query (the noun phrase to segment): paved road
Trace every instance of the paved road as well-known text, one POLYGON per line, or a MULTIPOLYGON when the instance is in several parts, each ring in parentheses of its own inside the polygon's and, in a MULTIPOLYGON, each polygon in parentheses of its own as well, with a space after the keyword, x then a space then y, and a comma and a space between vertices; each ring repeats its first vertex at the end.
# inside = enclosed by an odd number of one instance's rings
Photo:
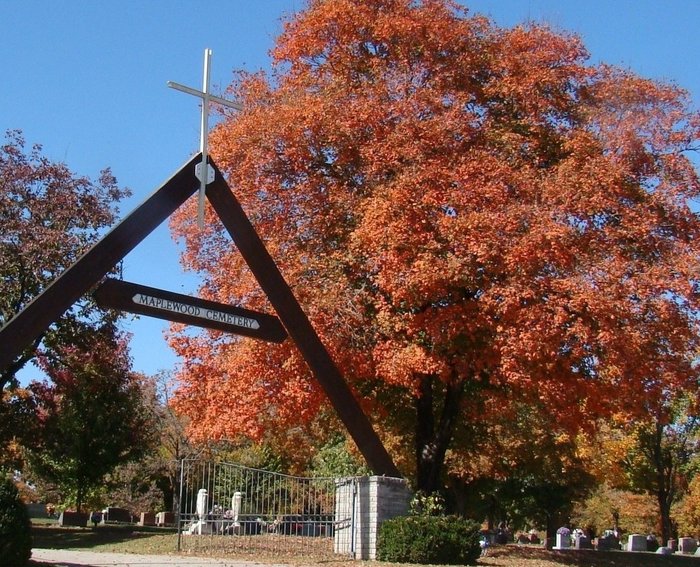
MULTIPOLYGON (((182 555, 143 555, 119 553, 100 553, 89 551, 80 551, 45 549, 36 549, 32 549, 32 560, 50 564, 60 567, 176 567, 263 567, 261 563, 211 558, 194 557, 182 555)), ((290 567, 288 565, 280 564, 274 565, 264 564, 264 567, 290 567)))

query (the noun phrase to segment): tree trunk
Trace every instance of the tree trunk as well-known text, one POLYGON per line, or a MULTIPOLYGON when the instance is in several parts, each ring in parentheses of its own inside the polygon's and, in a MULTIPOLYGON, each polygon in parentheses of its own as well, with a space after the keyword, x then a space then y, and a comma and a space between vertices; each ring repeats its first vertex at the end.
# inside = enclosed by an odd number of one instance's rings
POLYGON ((445 455, 453 436, 458 417, 464 390, 464 385, 462 381, 456 383, 444 384, 433 375, 421 375, 419 386, 419 395, 416 400, 416 438, 415 443, 417 471, 417 490, 430 494, 442 488, 442 477, 445 455), (444 397, 439 420, 436 425, 436 402, 435 389, 436 385, 444 385, 444 397))
POLYGON ((675 487, 673 481, 673 463, 671 458, 666 455, 663 445, 664 431, 664 427, 661 423, 657 421, 655 428, 653 439, 652 455, 655 468, 656 478, 656 496, 659 508, 661 536, 663 545, 667 543, 668 539, 672 537, 671 508, 675 493, 675 487))
POLYGON ((83 496, 83 487, 82 482, 78 485, 77 489, 76 500, 76 510, 79 514, 81 511, 83 496))
POLYGON ((673 532, 671 521, 671 506, 667 499, 665 494, 660 491, 657 496, 660 514, 660 523, 662 544, 666 545, 673 532))

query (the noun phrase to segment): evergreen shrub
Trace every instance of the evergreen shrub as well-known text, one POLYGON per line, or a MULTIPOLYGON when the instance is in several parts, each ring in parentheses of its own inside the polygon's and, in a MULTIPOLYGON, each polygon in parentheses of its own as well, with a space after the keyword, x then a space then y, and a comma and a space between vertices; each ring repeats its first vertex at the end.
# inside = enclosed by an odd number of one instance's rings
POLYGON ((27 565, 31 556, 32 543, 31 538, 31 526, 28 511, 20 499, 18 490, 10 478, 0 478, 0 564, 18 567, 27 565))
POLYGON ((377 558, 382 561, 405 563, 463 565, 475 565, 481 553, 479 542, 480 526, 476 522, 454 516, 407 516, 389 519, 380 526, 377 545, 377 558))

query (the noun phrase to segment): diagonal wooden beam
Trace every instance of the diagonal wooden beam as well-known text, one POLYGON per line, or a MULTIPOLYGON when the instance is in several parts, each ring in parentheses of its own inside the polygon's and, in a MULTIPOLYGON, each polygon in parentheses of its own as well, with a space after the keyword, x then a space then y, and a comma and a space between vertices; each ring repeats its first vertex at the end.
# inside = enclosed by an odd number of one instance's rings
POLYGON ((100 281, 107 274, 137 245, 186 201, 198 188, 200 183, 194 175, 195 164, 202 159, 198 153, 139 206, 126 217, 55 280, 38 296, 0 329, 0 369, 8 368, 16 357, 81 297, 100 281))
POLYGON ((263 290, 318 381, 324 390, 335 410, 375 474, 396 477, 402 476, 374 430, 369 420, 320 339, 242 208, 216 167, 216 180, 207 187, 206 195, 263 290))
MULTIPOLYGON (((258 235, 215 164, 215 180, 207 186, 206 195, 292 338, 370 467, 376 474, 397 477, 401 475, 363 411, 258 235)), ((122 259, 163 221, 196 192, 201 184, 195 175, 195 165, 201 161, 201 154, 197 154, 163 185, 92 247, 18 314, 0 329, 0 369, 7 368, 18 355, 80 298, 104 278, 113 268, 122 259)))

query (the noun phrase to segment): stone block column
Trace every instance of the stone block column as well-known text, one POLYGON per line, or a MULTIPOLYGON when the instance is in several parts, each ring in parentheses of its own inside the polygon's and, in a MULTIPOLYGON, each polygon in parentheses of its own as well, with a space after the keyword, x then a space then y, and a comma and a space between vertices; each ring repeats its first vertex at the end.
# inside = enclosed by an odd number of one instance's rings
POLYGON ((349 555, 355 559, 370 560, 376 559, 377 547, 377 537, 381 524, 387 519, 407 514, 412 495, 404 479, 373 476, 357 478, 341 479, 336 480, 336 499, 334 553, 349 555))

